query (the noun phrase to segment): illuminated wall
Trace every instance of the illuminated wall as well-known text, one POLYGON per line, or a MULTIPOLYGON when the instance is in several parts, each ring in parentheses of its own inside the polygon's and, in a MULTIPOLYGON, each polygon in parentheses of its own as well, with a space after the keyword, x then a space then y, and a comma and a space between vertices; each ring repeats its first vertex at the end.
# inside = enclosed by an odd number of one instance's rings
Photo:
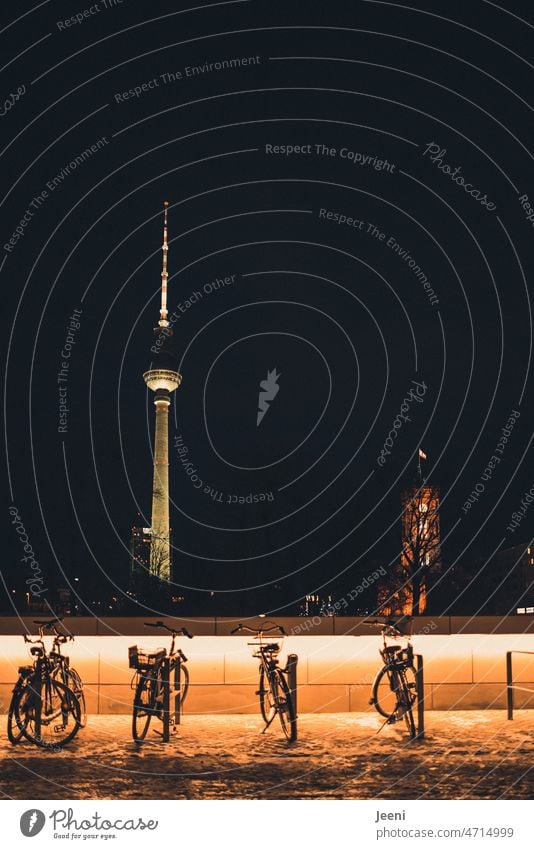
MULTIPOLYGON (((508 649, 534 651, 534 633, 449 633, 450 619, 427 620, 435 626, 432 632, 413 636, 415 651, 424 654, 426 707, 430 710, 485 708, 505 709, 505 656, 508 649)), ((371 683, 380 664, 378 652, 379 637, 368 633, 357 636, 330 633, 337 625, 330 618, 309 620, 292 620, 293 635, 284 640, 281 661, 291 652, 298 654, 299 712, 370 711, 368 702, 371 683)), ((257 713, 257 662, 251 656, 246 637, 228 635, 235 622, 218 621, 219 636, 212 633, 213 619, 186 624, 199 635, 192 640, 180 640, 180 644, 189 659, 191 686, 186 713, 257 713)), ((109 619, 104 635, 84 634, 83 620, 68 620, 78 635, 68 653, 84 679, 89 711, 95 713, 130 713, 133 695, 130 685, 132 672, 128 667, 128 646, 136 643, 150 650, 168 644, 166 637, 133 632, 131 636, 113 635, 109 619)), ((6 713, 19 664, 28 663, 28 652, 21 637, 13 633, 0 638, 0 694, 2 709, 6 713)), ((514 675, 519 685, 534 688, 534 656, 518 655, 514 657, 514 675)), ((534 707, 534 696, 519 692, 515 695, 517 707, 534 707)), ((534 628, 533 617, 514 617, 516 627, 534 628)), ((346 630, 354 620, 337 619, 346 630)), ((124 633, 126 619, 115 624, 124 633)), ((475 620, 466 620, 472 629, 477 629, 475 620)), ((130 630, 141 628, 130 620, 130 630)))

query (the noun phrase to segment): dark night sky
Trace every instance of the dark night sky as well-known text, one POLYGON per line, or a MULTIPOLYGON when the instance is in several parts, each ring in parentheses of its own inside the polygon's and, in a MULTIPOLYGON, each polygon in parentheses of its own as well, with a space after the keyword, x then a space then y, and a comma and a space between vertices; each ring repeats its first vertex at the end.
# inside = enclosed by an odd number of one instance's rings
MULTIPOLYGON (((285 604, 322 584, 338 590, 368 573, 370 562, 390 562, 399 550, 399 492, 412 473, 419 444, 427 451, 426 476, 441 487, 445 561, 479 557, 532 538, 534 507, 513 534, 506 528, 534 479, 532 452, 531 284, 534 269, 533 228, 518 198, 526 194, 534 207, 532 8, 525 0, 499 4, 415 0, 411 7, 385 2, 230 2, 217 4, 158 2, 51 2, 3 7, 1 101, 23 91, 0 118, 2 261, 8 502, 17 506, 44 574, 80 575, 82 600, 111 581, 126 590, 129 531, 140 511, 149 525, 153 404, 143 383, 158 308, 162 201, 170 200, 169 307, 184 306, 173 335, 183 375, 170 416, 170 466, 176 579, 186 587, 230 592, 235 609, 285 604), (68 369, 68 432, 59 434, 57 375, 72 310, 82 310, 68 369), (512 410, 521 412, 509 442, 478 503, 465 515, 462 506, 485 470, 512 410), (422 404, 413 402, 384 467, 376 461, 413 380, 427 386, 422 404), (496 206, 488 210, 424 154, 431 142, 445 150, 440 158, 496 206), (259 383, 275 367, 281 388, 259 428, 256 424, 259 383), (256 64, 186 76, 185 67, 244 57, 260 57, 256 64), (386 243, 392 236, 431 282, 440 303, 432 303, 410 265, 386 243), (195 490, 172 446, 179 433, 203 487, 195 490), (69 162, 103 137, 108 143, 69 173, 69 162), (310 145, 311 153, 267 154, 265 145, 310 145), (380 169, 340 156, 343 149, 381 161, 395 167, 380 169), (28 209, 34 213, 11 252, 4 248, 28 209), (228 503, 229 497, 273 493, 272 502, 228 503), (325 209, 363 222, 356 228, 320 216, 325 209), (57 23, 91 8, 98 10, 67 29, 57 23), (120 94, 155 80, 140 96, 121 101, 120 94), (204 284, 233 275, 234 281, 209 293, 204 284), (52 192, 46 185, 63 170, 64 177, 52 192), (317 154, 315 144, 336 150, 333 156, 317 154), (184 303, 194 291, 202 293, 187 310, 184 303), (204 488, 223 494, 217 501, 204 488)), ((3 569, 8 581, 21 570, 19 546, 7 513, 3 569)))

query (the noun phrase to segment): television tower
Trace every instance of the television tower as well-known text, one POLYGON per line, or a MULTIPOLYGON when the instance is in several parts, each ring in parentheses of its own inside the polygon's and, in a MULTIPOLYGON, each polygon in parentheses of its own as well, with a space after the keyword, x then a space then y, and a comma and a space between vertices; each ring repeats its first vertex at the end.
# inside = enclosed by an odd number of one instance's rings
POLYGON ((148 388, 155 393, 154 399, 155 409, 155 434, 153 458, 153 478, 150 559, 150 574, 164 581, 171 581, 171 555, 169 509, 168 429, 168 415, 170 403, 170 394, 180 386, 182 378, 175 368, 174 358, 165 347, 173 333, 168 320, 167 301, 167 283, 168 279, 167 264, 168 247, 167 236, 167 224, 168 202, 165 200, 163 230, 160 318, 154 332, 156 339, 157 363, 152 362, 150 370, 143 374, 143 378, 148 388))

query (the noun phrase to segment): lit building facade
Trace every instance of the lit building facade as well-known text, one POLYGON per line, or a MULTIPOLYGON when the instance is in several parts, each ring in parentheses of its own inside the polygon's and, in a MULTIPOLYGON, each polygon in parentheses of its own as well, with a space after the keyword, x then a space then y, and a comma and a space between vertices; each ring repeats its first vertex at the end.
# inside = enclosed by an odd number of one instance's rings
POLYGON ((132 527, 130 542, 130 553, 131 557, 130 574, 130 584, 133 589, 137 588, 145 575, 149 572, 150 558, 151 528, 141 527, 132 527))
POLYGON ((501 551, 494 555, 490 562, 491 573, 494 577, 494 581, 502 585, 501 593, 505 594, 506 606, 511 608, 506 612, 521 614, 534 614, 534 545, 522 544, 501 551))
POLYGON ((403 490, 401 494, 402 523, 401 536, 400 562, 390 570, 389 580, 385 581, 379 589, 377 601, 379 609, 387 615, 421 615, 427 607, 428 589, 433 578, 441 569, 440 492, 439 487, 428 483, 422 477, 420 460, 422 452, 420 452, 416 479, 414 483, 403 490))

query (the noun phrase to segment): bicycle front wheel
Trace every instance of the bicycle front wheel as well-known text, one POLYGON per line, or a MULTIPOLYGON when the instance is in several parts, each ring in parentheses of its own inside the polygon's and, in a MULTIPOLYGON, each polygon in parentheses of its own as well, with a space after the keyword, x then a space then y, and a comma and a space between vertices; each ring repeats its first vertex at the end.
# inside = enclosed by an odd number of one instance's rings
POLYGON ((132 735, 135 742, 140 742, 144 740, 148 731, 151 720, 155 714, 156 692, 156 681, 150 676, 145 676, 141 675, 136 689, 133 706, 132 727, 132 735))
POLYGON ((52 750, 60 748, 71 742, 81 727, 80 718, 80 705, 73 691, 62 683, 50 677, 42 679, 38 688, 34 682, 30 682, 27 688, 28 693, 24 700, 20 699, 16 708, 15 714, 17 726, 23 731, 24 736, 37 746, 52 750))
POLYGON ((373 685, 371 701, 377 711, 388 720, 395 721, 400 718, 399 712, 404 713, 413 706, 416 699, 416 684, 415 669, 409 665, 401 669, 390 668, 385 666, 378 674, 373 685))
POLYGON ((260 711, 265 724, 268 724, 272 718, 271 709, 272 708, 269 697, 270 690, 269 688, 268 677, 263 667, 260 667, 259 689, 256 693, 259 695, 260 711))

